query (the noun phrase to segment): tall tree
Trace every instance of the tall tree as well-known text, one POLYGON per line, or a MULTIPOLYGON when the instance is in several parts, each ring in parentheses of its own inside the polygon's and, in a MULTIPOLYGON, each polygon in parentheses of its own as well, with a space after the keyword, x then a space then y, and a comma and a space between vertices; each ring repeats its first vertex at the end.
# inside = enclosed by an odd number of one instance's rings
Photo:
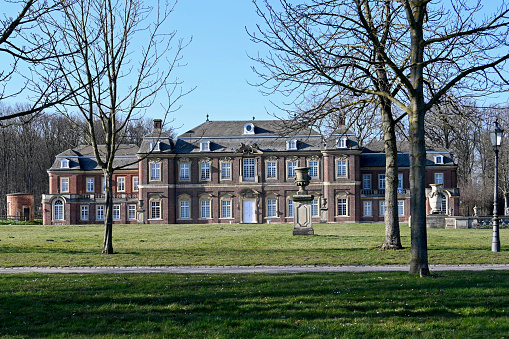
MULTIPOLYGON (((503 2, 488 12, 483 9, 481 1, 455 0, 433 3, 429 0, 363 0, 327 1, 311 0, 307 4, 291 5, 281 0, 283 10, 278 12, 266 2, 266 8, 274 13, 279 25, 275 25, 269 20, 265 20, 266 28, 260 28, 261 36, 253 38, 274 48, 277 52, 259 60, 265 68, 265 85, 276 89, 286 86, 293 90, 302 90, 310 86, 326 87, 329 83, 342 89, 386 99, 401 109, 408 117, 408 132, 410 147, 411 233, 411 252, 410 273, 429 274, 426 226, 425 168, 425 117, 432 107, 453 88, 463 95, 485 94, 500 90, 506 85, 504 65, 509 56, 504 49, 509 46, 508 31, 509 24, 507 3, 503 2), (303 18, 297 14, 303 7, 329 19, 323 19, 327 26, 319 25, 319 21, 303 18), (289 40, 290 33, 299 38, 289 40), (392 86, 390 91, 385 88, 386 83, 392 86)), ((392 114, 394 120, 399 119, 392 114)))
POLYGON ((73 95, 64 105, 56 106, 59 112, 67 116, 76 109, 86 122, 86 127, 82 131, 86 139, 93 148, 98 165, 102 168, 106 182, 105 231, 102 253, 107 254, 114 254, 112 239, 113 175, 115 171, 129 165, 115 162, 115 156, 131 129, 134 120, 139 119, 144 110, 155 102, 157 94, 163 92, 157 98, 162 100, 158 109, 160 115, 165 118, 175 107, 175 103, 183 94, 180 80, 171 78, 173 69, 179 66, 182 51, 185 46, 181 40, 176 41, 176 31, 169 31, 165 25, 176 4, 166 3, 147 8, 142 0, 79 0, 65 7, 60 16, 55 16, 45 24, 44 29, 50 41, 47 52, 55 56, 56 61, 45 71, 49 74, 56 71, 64 80, 64 86, 73 95), (79 52, 63 56, 59 56, 61 50, 79 52), (104 145, 100 145, 99 138, 104 137, 104 145))

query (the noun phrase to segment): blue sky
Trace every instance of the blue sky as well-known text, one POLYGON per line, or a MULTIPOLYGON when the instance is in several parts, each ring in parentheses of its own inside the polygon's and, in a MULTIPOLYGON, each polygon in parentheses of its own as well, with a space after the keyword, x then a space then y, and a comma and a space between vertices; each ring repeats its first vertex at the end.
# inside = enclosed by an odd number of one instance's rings
POLYGON ((267 97, 261 94, 258 88, 250 85, 259 79, 250 68, 255 64, 247 55, 256 55, 262 46, 251 42, 245 28, 252 32, 260 21, 255 11, 255 7, 250 0, 240 0, 232 1, 220 0, 212 1, 180 0, 177 5, 175 11, 170 18, 170 26, 178 31, 178 35, 184 39, 192 36, 193 40, 183 53, 187 66, 178 72, 179 78, 185 82, 184 88, 197 87, 194 91, 181 100, 182 108, 174 116, 173 127, 184 126, 177 131, 181 133, 205 121, 207 113, 211 120, 250 120, 254 117, 258 120, 273 118, 265 111, 276 112, 269 100, 283 100, 283 98, 267 97))

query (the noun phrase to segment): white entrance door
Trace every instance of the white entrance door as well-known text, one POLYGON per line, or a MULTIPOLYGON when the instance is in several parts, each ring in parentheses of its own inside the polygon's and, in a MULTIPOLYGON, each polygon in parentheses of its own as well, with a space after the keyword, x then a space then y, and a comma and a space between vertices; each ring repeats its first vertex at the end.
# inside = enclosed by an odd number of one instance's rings
POLYGON ((255 216, 255 200, 243 200, 243 223, 256 223, 255 216))

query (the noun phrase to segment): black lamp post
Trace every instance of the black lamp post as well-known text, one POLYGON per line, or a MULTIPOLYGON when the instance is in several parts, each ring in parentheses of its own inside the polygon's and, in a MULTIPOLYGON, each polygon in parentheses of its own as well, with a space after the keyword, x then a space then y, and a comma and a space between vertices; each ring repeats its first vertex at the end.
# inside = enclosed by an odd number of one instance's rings
POLYGON ((500 252, 499 224, 498 216, 497 212, 498 186, 498 156, 499 148, 501 144, 503 135, 503 129, 499 128, 498 122, 497 118, 494 123, 494 129, 490 133, 491 141, 495 154, 495 161, 494 184, 494 206, 492 223, 493 227, 492 248, 492 252, 500 252))

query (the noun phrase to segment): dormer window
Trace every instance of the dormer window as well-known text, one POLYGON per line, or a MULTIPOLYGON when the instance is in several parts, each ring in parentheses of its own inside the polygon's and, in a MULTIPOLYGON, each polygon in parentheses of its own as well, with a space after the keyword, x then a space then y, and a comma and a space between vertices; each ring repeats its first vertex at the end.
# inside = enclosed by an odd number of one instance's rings
POLYGON ((248 134, 250 135, 255 134, 254 129, 255 131, 255 127, 253 123, 248 123, 244 125, 244 134, 248 134))
POLYGON ((210 151, 210 141, 201 141, 200 144, 200 151, 204 152, 209 151, 210 151))
POLYGON ((62 159, 61 162, 61 168, 69 168, 69 160, 67 159, 62 159))
POLYGON ((150 143, 150 147, 151 151, 158 152, 160 151, 160 142, 158 141, 156 142, 152 142, 150 143))
POLYGON ((347 142, 348 140, 346 136, 341 137, 338 141, 338 148, 347 148, 347 142))
POLYGON ((435 164, 442 164, 444 163, 443 158, 443 156, 442 155, 439 155, 435 156, 435 164))
POLYGON ((296 139, 292 139, 287 141, 287 150, 297 150, 297 141, 296 139))

